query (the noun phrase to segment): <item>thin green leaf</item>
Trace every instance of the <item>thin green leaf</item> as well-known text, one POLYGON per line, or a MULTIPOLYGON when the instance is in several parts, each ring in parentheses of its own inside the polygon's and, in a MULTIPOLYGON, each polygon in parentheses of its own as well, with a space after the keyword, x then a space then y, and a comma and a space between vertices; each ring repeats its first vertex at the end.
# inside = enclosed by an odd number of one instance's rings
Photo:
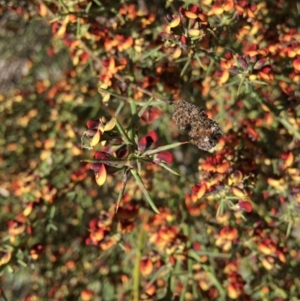
POLYGON ((258 80, 254 80, 249 83, 254 84, 268 85, 268 83, 258 80))
POLYGON ((122 187, 118 196, 117 204, 116 209, 116 213, 119 207, 120 202, 122 198, 123 197, 127 182, 128 178, 129 170, 129 168, 125 169, 124 172, 122 182, 122 187))
POLYGON ((7 297, 6 296, 3 288, 2 287, 1 285, 0 288, 2 295, 1 295, 4 301, 8 301, 7 297))
POLYGON ((102 7, 103 5, 100 1, 96 0, 93 0, 93 2, 95 2, 98 6, 102 7))
POLYGON ((77 20, 76 34, 76 38, 79 39, 81 38, 81 18, 78 17, 77 20))
POLYGON ((108 89, 104 89, 100 87, 98 87, 98 92, 101 93, 107 93, 113 96, 118 99, 128 102, 128 98, 118 94, 108 89))
POLYGON ((83 37, 88 31, 90 27, 90 24, 83 24, 82 26, 81 24, 80 31, 80 36, 79 38, 83 37))
POLYGON ((168 56, 168 54, 164 53, 166 54, 162 54, 156 58, 155 62, 159 62, 158 61, 166 59, 168 56))
POLYGON ((92 2, 88 3, 85 9, 85 13, 89 13, 90 9, 92 5, 92 2))
POLYGON ((231 254, 217 253, 206 251, 196 251, 192 249, 190 249, 188 253, 188 257, 192 259, 197 261, 198 262, 202 262, 200 256, 206 256, 214 258, 231 258, 232 255, 231 254))
POLYGON ((90 163, 100 163, 105 164, 111 166, 115 166, 120 165, 124 166, 127 165, 127 160, 123 159, 120 159, 116 158, 114 159, 93 159, 81 160, 81 162, 90 163))
POLYGON ((239 83, 238 89, 237 90, 236 97, 240 95, 242 87, 245 81, 245 77, 243 76, 239 83))
POLYGON ((288 299, 289 296, 288 295, 285 290, 279 287, 274 284, 275 288, 274 287, 274 291, 273 288, 271 289, 278 294, 284 299, 288 299))
POLYGON ((289 237, 291 233, 293 226, 293 221, 290 221, 288 224, 287 232, 286 233, 286 237, 289 237))
POLYGON ((151 97, 148 101, 148 102, 143 105, 138 114, 139 117, 141 117, 149 106, 153 100, 153 97, 151 97))
POLYGON ((204 69, 203 65, 198 55, 199 54, 195 54, 194 56, 198 63, 201 68, 204 69))
POLYGON ((158 164, 160 166, 164 168, 175 175, 180 176, 180 174, 179 174, 173 170, 166 164, 162 162, 158 164))
POLYGON ((116 121, 116 125, 122 137, 124 142, 128 145, 132 145, 132 142, 131 141, 125 132, 125 131, 121 125, 118 121, 117 119, 116 121))
POLYGON ((128 128, 128 137, 129 137, 131 141, 135 141, 136 131, 136 127, 139 121, 139 117, 137 113, 137 108, 136 103, 132 98, 130 101, 131 113, 132 119, 131 117, 131 122, 128 128))
POLYGON ((217 210, 216 216, 220 216, 223 215, 225 203, 225 201, 221 200, 221 201, 217 210))
POLYGON ((23 260, 19 259, 17 261, 18 264, 24 267, 27 267, 27 265, 23 260))
POLYGON ((300 132, 295 129, 296 128, 292 126, 287 120, 288 116, 280 117, 281 116, 277 117, 277 120, 289 131, 298 139, 300 139, 300 132))
POLYGON ((131 113, 133 116, 137 113, 137 109, 136 102, 135 100, 131 98, 130 101, 131 113))
POLYGON ((115 112, 115 117, 117 117, 121 111, 124 105, 124 102, 121 102, 115 112))
POLYGON ((131 173, 134 177, 136 181, 143 193, 147 201, 155 213, 156 212, 157 214, 161 214, 160 213, 153 201, 144 185, 142 180, 140 176, 136 170, 132 169, 131 168, 131 173))
POLYGON ((226 294, 226 293, 223 287, 214 273, 210 272, 208 268, 205 266, 203 266, 204 270, 206 270, 207 273, 210 279, 217 289, 220 295, 222 300, 225 300, 226 294))
POLYGON ((171 270, 169 265, 164 265, 162 266, 155 272, 153 276, 147 284, 147 285, 145 289, 146 290, 157 280, 162 272, 164 272, 165 277, 166 276, 170 273, 170 269, 171 270), (163 271, 167 270, 166 271, 166 272, 163 271))
POLYGON ((182 285, 183 285, 182 289, 180 293, 180 297, 179 301, 183 301, 186 300, 186 294, 188 287, 189 277, 185 277, 184 279, 183 277, 182 285))
POLYGON ((205 70, 207 75, 210 74, 213 68, 213 66, 215 62, 215 61, 211 56, 210 58, 210 62, 208 68, 205 70))
POLYGON ((54 206, 52 206, 50 210, 49 218, 52 219, 54 218, 56 210, 56 207, 54 206))
POLYGON ((59 0, 60 6, 64 7, 67 12, 69 12, 69 8, 68 7, 64 2, 65 1, 59 0))
POLYGON ((188 143, 189 142, 179 142, 171 144, 156 148, 157 149, 149 150, 143 153, 143 156, 151 155, 162 152, 163 151, 164 151, 175 148, 188 143))
POLYGON ((141 58, 140 57, 140 61, 142 61, 147 58, 153 54, 154 54, 160 49, 161 49, 162 46, 159 46, 155 47, 156 48, 150 50, 150 51, 145 52, 141 58))
POLYGON ((181 77, 182 77, 190 64, 190 60, 188 59, 181 71, 180 76, 181 77))

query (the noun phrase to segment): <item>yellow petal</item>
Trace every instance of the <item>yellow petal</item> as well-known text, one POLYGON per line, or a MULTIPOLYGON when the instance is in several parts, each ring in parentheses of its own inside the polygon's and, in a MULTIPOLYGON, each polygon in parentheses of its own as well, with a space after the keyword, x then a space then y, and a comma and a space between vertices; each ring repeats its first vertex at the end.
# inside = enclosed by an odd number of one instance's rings
POLYGON ((63 21, 60 28, 57 32, 56 35, 57 37, 61 37, 65 34, 67 26, 69 22, 69 18, 70 18, 68 14, 65 19, 63 21))
POLYGON ((90 142, 90 146, 94 147, 96 145, 99 143, 101 136, 101 134, 99 130, 97 130, 97 131, 93 137, 90 142))
POLYGON ((207 188, 206 184, 204 183, 203 183, 200 188, 198 192, 197 193, 197 198, 200 199, 205 195, 207 188))
POLYGON ((287 157, 285 162, 284 163, 284 167, 287 168, 291 166, 294 162, 294 158, 295 160, 293 153, 291 152, 290 151, 287 157))
POLYGON ((195 37, 197 37, 201 35, 202 34, 204 33, 200 30, 198 29, 189 29, 188 32, 189 35, 195 37))
POLYGON ((169 27, 172 28, 177 27, 180 23, 180 18, 178 15, 176 16, 175 17, 169 24, 169 27))
POLYGON ((104 127, 104 131, 109 131, 113 129, 115 127, 116 123, 116 118, 114 117, 106 123, 104 127))
POLYGON ((170 58, 175 59, 179 58, 182 52, 182 51, 178 46, 173 53, 170 58))
POLYGON ((187 18, 190 19, 194 19, 198 18, 198 15, 196 13, 189 11, 185 11, 184 13, 187 18))
POLYGON ((101 186, 105 183, 107 176, 106 168, 105 168, 104 164, 102 164, 98 172, 95 176, 96 182, 99 186, 101 186))
POLYGON ((110 96, 112 96, 108 93, 103 93, 101 94, 103 98, 102 101, 104 102, 108 102, 110 100, 110 96))
POLYGON ((234 186, 233 188, 232 186, 232 191, 233 195, 238 196, 236 197, 241 198, 245 197, 245 193, 240 189, 234 186))

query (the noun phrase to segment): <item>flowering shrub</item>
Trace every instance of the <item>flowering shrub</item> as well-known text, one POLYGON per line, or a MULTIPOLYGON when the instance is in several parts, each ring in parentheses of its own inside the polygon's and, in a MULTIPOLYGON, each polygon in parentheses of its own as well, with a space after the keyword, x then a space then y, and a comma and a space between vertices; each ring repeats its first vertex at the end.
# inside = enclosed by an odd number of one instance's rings
POLYGON ((0 42, 6 59, 23 69, 14 74, 15 67, 1 72, 0 107, 3 120, 0 126, 1 196, 0 296, 5 300, 239 300, 296 300, 300 294, 298 282, 299 242, 300 168, 299 163, 300 135, 299 86, 300 80, 299 9, 297 1, 152 1, 118 1, 86 0, 82 1, 38 0, 35 4, 25 1, 11 1, 7 4, 0 3, 2 25, 0 31, 6 42, 0 42), (28 38, 31 43, 24 43, 23 36, 28 38))

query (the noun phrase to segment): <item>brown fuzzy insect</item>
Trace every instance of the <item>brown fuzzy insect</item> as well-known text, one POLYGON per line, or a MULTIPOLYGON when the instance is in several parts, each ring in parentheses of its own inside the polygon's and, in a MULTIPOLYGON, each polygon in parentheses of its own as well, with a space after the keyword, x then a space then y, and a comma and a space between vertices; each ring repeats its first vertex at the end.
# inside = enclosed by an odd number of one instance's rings
POLYGON ((180 130, 186 132, 190 138, 190 142, 196 145, 200 149, 208 151, 216 145, 220 138, 223 134, 217 123, 209 118, 205 113, 205 110, 183 100, 172 103, 174 106, 173 119, 178 126, 180 130))

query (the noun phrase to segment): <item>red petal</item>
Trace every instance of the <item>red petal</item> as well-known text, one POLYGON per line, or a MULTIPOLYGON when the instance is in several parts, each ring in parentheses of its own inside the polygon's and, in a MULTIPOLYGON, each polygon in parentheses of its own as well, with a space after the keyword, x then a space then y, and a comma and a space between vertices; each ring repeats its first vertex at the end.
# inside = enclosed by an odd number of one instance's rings
POLYGON ((252 210, 252 204, 250 202, 246 201, 241 201, 238 203, 238 207, 242 210, 246 211, 247 212, 251 212, 252 210))
POLYGON ((90 165, 90 169, 94 171, 96 173, 98 173, 99 170, 103 164, 104 163, 91 163, 90 165))
POLYGON ((144 112, 141 118, 144 122, 149 123, 150 123, 156 119, 160 116, 162 112, 159 109, 155 108, 150 108, 144 112))
POLYGON ((187 45, 187 39, 183 34, 180 39, 180 41, 183 45, 187 45))
POLYGON ((150 136, 152 139, 154 143, 158 140, 158 136, 156 132, 154 131, 152 131, 148 133, 147 136, 150 136))
POLYGON ((198 11, 199 7, 198 5, 194 4, 193 4, 189 10, 192 12, 196 13, 198 11))
POLYGON ((247 133, 252 140, 255 141, 258 139, 259 139, 259 135, 253 128, 249 127, 248 126, 246 130, 247 132, 247 133))
POLYGON ((89 120, 87 123, 87 128, 90 129, 97 129, 99 124, 101 123, 97 120, 89 120))
POLYGON ((123 146, 116 151, 116 157, 119 158, 123 158, 127 157, 129 153, 128 149, 126 145, 123 146))
POLYGON ((99 151, 95 153, 94 158, 94 159, 105 160, 109 159, 111 157, 105 152, 103 152, 99 151))
POLYGON ((247 62, 241 57, 238 57, 237 59, 239 66, 243 68, 245 70, 247 70, 248 66, 247 62))
POLYGON ((142 151, 149 148, 152 144, 156 142, 158 137, 155 131, 151 131, 145 136, 141 138, 138 144, 139 149, 142 151))
POLYGON ((157 162, 155 163, 160 163, 162 161, 167 162, 165 163, 171 164, 173 161, 173 156, 171 152, 170 152, 164 151, 166 152, 161 152, 158 154, 157 155, 155 159, 159 162, 157 162))

